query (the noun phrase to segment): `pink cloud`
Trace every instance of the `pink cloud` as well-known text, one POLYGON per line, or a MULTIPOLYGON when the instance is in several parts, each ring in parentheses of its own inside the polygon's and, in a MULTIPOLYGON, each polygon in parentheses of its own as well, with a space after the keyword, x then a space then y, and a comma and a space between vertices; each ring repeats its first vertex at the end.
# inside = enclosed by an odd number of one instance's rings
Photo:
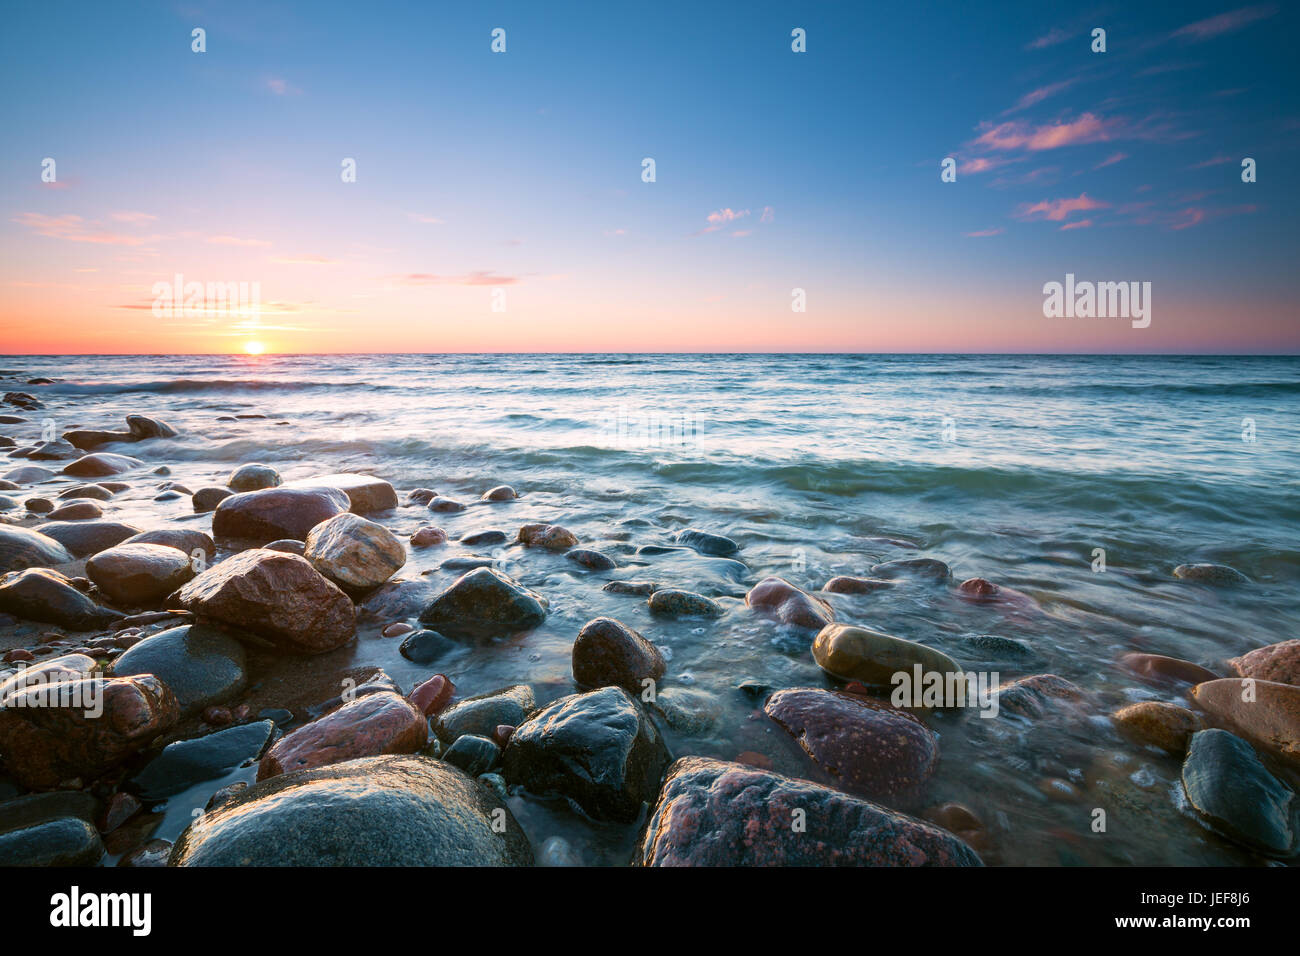
POLYGON ((212 244, 233 246, 250 247, 264 247, 272 245, 270 241, 248 238, 242 238, 226 235, 216 235, 208 238, 206 241, 212 244))
POLYGON ((973 238, 986 237, 990 237, 1002 234, 1004 230, 999 227, 966 233, 965 236, 973 238))
POLYGON ((335 264, 339 261, 322 255, 312 254, 305 255, 282 257, 275 257, 270 261, 280 264, 313 265, 335 264))
POLYGON ((141 245, 152 241, 158 237, 133 236, 110 232, 99 228, 98 222, 84 220, 79 216, 72 214, 53 216, 30 212, 19 214, 13 221, 34 231, 39 235, 68 241, 100 244, 141 245))
POLYGON ((1010 121, 995 125, 983 124, 979 127, 982 131, 973 143, 986 149, 1003 151, 1021 149, 1040 151, 1080 144, 1107 141, 1116 134, 1119 123, 1114 120, 1106 120, 1092 113, 1084 113, 1077 120, 1035 126, 1019 121, 1010 121))
POLYGON ((520 281, 518 277, 500 275, 486 271, 476 271, 458 276, 446 276, 423 273, 412 273, 387 277, 391 280, 403 285, 419 286, 426 285, 502 286, 515 284, 520 281))
POLYGON ((1069 79, 1037 88, 1025 94, 1010 108, 1002 113, 1005 115, 1028 108, 1074 85, 1075 79, 1069 79))
POLYGON ((760 217, 760 222, 765 224, 773 222, 774 217, 774 208, 770 206, 765 206, 760 217))
POLYGON ((1026 45, 1025 49, 1035 50, 1047 48, 1058 44, 1070 38, 1073 34, 1069 31, 1059 28, 1053 28, 1046 34, 1037 38, 1026 45))
POLYGON ((1276 7, 1261 5, 1242 8, 1191 23, 1175 31, 1172 35, 1196 41, 1202 41, 1240 29, 1256 21, 1270 17, 1276 12, 1276 7))
POLYGON ((1060 231, 1082 228, 1087 228, 1094 225, 1093 219, 1086 219, 1070 223, 1066 223, 1060 227, 1060 231))
POLYGON ((1117 152, 1093 167, 1094 171, 1116 164, 1128 158, 1128 154, 1121 152, 1117 152))
POLYGON ((1029 220, 1038 219, 1045 219, 1049 221, 1063 221, 1074 213, 1110 207, 1108 203, 1089 198, 1084 192, 1079 197, 1054 200, 1046 200, 1030 205, 1022 205, 1015 214, 1016 218, 1029 220))

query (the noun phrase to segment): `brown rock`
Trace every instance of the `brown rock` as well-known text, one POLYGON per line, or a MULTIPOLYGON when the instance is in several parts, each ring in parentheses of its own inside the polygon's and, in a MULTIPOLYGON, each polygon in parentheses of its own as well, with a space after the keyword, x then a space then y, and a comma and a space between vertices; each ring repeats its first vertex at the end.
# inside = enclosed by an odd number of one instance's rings
POLYGON ((274 487, 229 496, 218 504, 213 515, 213 535, 218 543, 246 544, 257 547, 282 538, 304 540, 314 526, 349 509, 349 499, 344 492, 335 489, 274 487))
POLYGON ((1249 677, 1261 680, 1294 685, 1300 685, 1300 640, 1290 640, 1259 648, 1228 662, 1236 673, 1243 677, 1249 677))
POLYGON ((369 475, 350 473, 336 473, 291 481, 284 484, 285 488, 319 488, 334 489, 344 492, 349 499, 349 510, 357 514, 363 514, 396 508, 399 502, 396 491, 388 481, 369 475))
POLYGON ((1197 684, 1216 679, 1220 676, 1197 664, 1187 661, 1155 654, 1139 653, 1132 653, 1123 656, 1120 660, 1120 664, 1145 682, 1161 686, 1168 686, 1181 683, 1188 684, 1197 684))
POLYGON ((645 689, 644 680, 660 681, 665 671, 665 662, 657 647, 632 628, 612 618, 602 617, 586 623, 579 633, 572 648, 572 668, 575 681, 580 687, 591 688, 613 685, 623 687, 638 696, 645 689))
POLYGON ((103 509, 92 500, 76 500, 71 503, 61 506, 48 513, 47 518, 51 521, 68 521, 91 520, 103 517, 103 509))
POLYGON ((908 799, 916 796, 936 769, 939 757, 938 738, 913 715, 880 701, 844 693, 813 688, 781 690, 770 697, 763 710, 798 742, 815 764, 843 789, 874 798, 908 799))
POLYGON ((889 580, 867 577, 837 576, 827 581, 822 590, 830 593, 857 594, 869 593, 894 586, 894 582, 889 580))
POLYGON ((252 632, 276 645, 281 650, 310 654, 331 650, 348 642, 355 634, 355 609, 347 595, 321 575, 301 556, 256 549, 241 553, 205 571, 183 586, 177 595, 181 605, 192 612, 252 632))
POLYGON ((781 623, 813 630, 819 630, 834 620, 834 614, 829 605, 778 577, 768 577, 751 589, 746 596, 746 605, 773 614, 781 623))
POLYGON ((1219 679, 1200 684, 1192 689, 1191 696, 1195 703, 1207 712, 1212 722, 1226 726, 1257 746, 1274 754, 1293 766, 1300 767, 1300 686, 1245 678, 1241 679, 1219 679))
POLYGON ((413 547, 427 547, 445 544, 447 540, 447 533, 442 529, 431 526, 423 526, 410 536, 410 542, 413 547))
POLYGON ((289 771, 304 770, 369 756, 414 753, 426 744, 428 731, 427 719, 413 703, 391 692, 378 692, 361 697, 328 714, 297 729, 276 742, 262 759, 258 771, 259 781, 289 771))
POLYGON ((97 553, 86 562, 87 577, 112 601, 125 606, 136 607, 156 604, 195 575, 189 555, 175 548, 157 544, 123 544, 97 553))
POLYGON ((70 476, 95 478, 119 474, 143 466, 145 462, 133 457, 108 453, 98 453, 84 456, 62 468, 63 473, 70 476))
POLYGON ((1197 715, 1187 709, 1171 703, 1151 701, 1145 701, 1123 707, 1111 715, 1121 732, 1139 744, 1155 746, 1177 756, 1185 755, 1192 735, 1203 728, 1203 723, 1197 715))
POLYGON ((521 527, 518 533, 518 542, 529 548, 540 548, 552 551, 566 551, 578 545, 579 541, 576 535, 561 526, 544 524, 530 524, 521 527))
POLYGON ((436 716, 446 709, 455 692, 455 686, 446 675, 438 674, 414 688, 410 696, 411 701, 425 716, 436 716))

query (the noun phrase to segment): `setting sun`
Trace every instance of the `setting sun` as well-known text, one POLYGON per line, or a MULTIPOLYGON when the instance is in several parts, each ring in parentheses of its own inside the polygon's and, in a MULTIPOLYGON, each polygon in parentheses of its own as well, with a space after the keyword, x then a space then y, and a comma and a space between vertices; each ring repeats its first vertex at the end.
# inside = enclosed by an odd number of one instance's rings
POLYGON ((253 355, 261 355, 265 350, 264 344, 258 341, 249 341, 244 344, 244 350, 246 354, 253 355))

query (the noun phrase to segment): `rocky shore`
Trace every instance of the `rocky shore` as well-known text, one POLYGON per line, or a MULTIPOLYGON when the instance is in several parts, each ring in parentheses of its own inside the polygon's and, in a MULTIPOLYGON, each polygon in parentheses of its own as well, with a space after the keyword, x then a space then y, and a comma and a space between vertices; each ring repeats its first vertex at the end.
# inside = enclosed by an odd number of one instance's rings
MULTIPOLYGON (((1117 790, 1128 760, 1079 750, 1029 762, 1020 755, 1058 727, 1080 739, 1109 733, 1128 754, 1179 763, 1180 784, 1159 809, 1184 821, 1186 841, 1220 840, 1245 862, 1294 859, 1300 806, 1300 640, 1286 639, 1228 659, 1197 662, 1132 650, 1116 656, 1113 672, 1132 691, 1127 703, 1033 666, 1034 647, 996 634, 969 643, 966 658, 872 627, 871 595, 900 590, 923 600, 968 602, 1019 623, 1043 613, 1031 596, 977 576, 958 580, 940 555, 882 561, 804 587, 746 564, 746 544, 713 527, 657 531, 634 522, 589 541, 542 513, 511 521, 530 492, 485 475, 476 501, 395 485, 371 474, 329 472, 284 482, 274 462, 242 462, 221 484, 187 485, 150 460, 151 445, 185 436, 157 417, 129 415, 124 429, 77 427, 27 446, 2 434, 32 432, 41 399, 14 390, 0 428, 11 464, 0 479, 0 765, 0 865, 565 865, 584 861, 565 837, 531 840, 525 824, 536 806, 622 834, 628 865, 972 865, 1000 862, 1009 828, 995 810, 945 798, 933 779, 953 745, 1024 762, 1038 799, 1076 803, 1082 834, 1100 809, 1122 818, 1140 808, 1117 790), (773 685, 736 672, 734 691, 748 702, 747 731, 733 740, 715 728, 724 703, 675 667, 671 652, 616 616, 592 615, 571 630, 571 671, 563 687, 552 681, 469 687, 440 662, 462 653, 491 656, 597 591, 650 620, 677 622, 722 648, 736 619, 762 620, 819 667, 822 683, 773 685), (1019 672, 973 702, 892 700, 895 674, 993 674, 1019 672), (475 551, 440 563, 446 584, 401 576, 415 555, 447 547, 446 518, 469 515, 477 524, 457 540, 475 551), (573 593, 546 593, 520 583, 515 568, 554 558, 573 571, 573 593), (647 557, 679 554, 708 568, 719 587, 647 576, 647 557), (384 667, 344 667, 339 656, 359 642, 376 642, 413 680, 396 681, 384 667), (159 504, 157 521, 120 521, 114 503, 145 487, 159 504), (175 809, 191 820, 173 840, 155 834, 175 809), (187 503, 188 521, 174 520, 175 502, 187 503)), ((1253 587, 1250 578, 1229 566, 1191 563, 1150 572, 1197 594, 1253 587)))

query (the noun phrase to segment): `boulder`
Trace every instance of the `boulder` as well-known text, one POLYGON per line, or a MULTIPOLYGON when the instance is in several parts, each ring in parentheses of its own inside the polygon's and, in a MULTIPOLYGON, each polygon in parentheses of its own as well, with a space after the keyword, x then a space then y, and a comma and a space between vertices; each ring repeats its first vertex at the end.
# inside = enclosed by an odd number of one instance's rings
POLYGON ((275 743, 261 760, 258 771, 258 780, 293 771, 300 771, 361 758, 389 754, 411 754, 423 748, 428 738, 428 725, 424 714, 408 700, 392 692, 382 691, 360 697, 288 734, 275 743))
POLYGON ((1289 856, 1295 840, 1291 817, 1294 793, 1270 773, 1245 741, 1220 728, 1199 731, 1193 736, 1182 771, 1183 788, 1192 809, 1214 829, 1234 841, 1272 856, 1289 856))
POLYGON ((104 627, 121 617, 120 613, 101 606, 73 586, 65 576, 56 571, 39 568, 31 568, 0 579, 0 611, 28 620, 55 624, 69 629, 86 631, 104 627))
POLYGON ((684 757, 670 766, 658 802, 652 811, 636 852, 635 864, 646 866, 805 866, 980 866, 979 856, 957 837, 932 825, 831 788, 748 766, 704 757, 684 757))
POLYGON ((1300 685, 1300 640, 1290 640, 1259 648, 1229 661, 1230 666, 1238 675, 1265 681, 1295 685, 1300 685))
POLYGON ((874 799, 908 801, 917 797, 937 767, 939 758, 938 737, 910 713, 865 696, 813 688, 779 690, 768 699, 763 711, 791 736, 818 767, 839 788, 874 799))
POLYGON ((575 640, 571 655, 574 680, 581 687, 596 688, 606 686, 621 686, 637 696, 645 689, 645 681, 658 682, 664 675, 665 663, 659 649, 635 630, 612 618, 600 617, 585 624, 575 640))
POLYGON ((177 598, 183 607, 199 615, 254 633, 284 651, 309 654, 320 653, 345 645, 355 635, 355 610, 348 596, 321 575, 302 557, 255 548, 231 557, 195 577, 181 588, 177 598))
POLYGON ((39 525, 35 531, 55 540, 76 558, 86 557, 112 547, 139 533, 140 529, 124 523, 109 521, 88 521, 71 523, 54 523, 39 525))
POLYGON ((124 760, 175 724, 181 715, 176 700, 164 683, 151 675, 111 679, 89 678, 44 685, 29 685, 4 697, 0 715, 0 752, 10 773, 28 789, 50 789, 70 780, 90 780, 124 760))
POLYGON ((84 456, 66 465, 62 470, 63 474, 75 477, 94 478, 120 474, 143 466, 145 462, 133 457, 108 453, 97 453, 84 456))
POLYGON ((56 540, 42 533, 13 525, 0 524, 0 574, 36 567, 48 567, 73 562, 74 556, 56 540))
POLYGON ((465 733, 491 738, 497 727, 502 725, 519 726, 537 706, 534 693, 530 685, 519 684, 463 699, 443 710, 433 722, 433 730, 441 741, 449 745, 465 733))
POLYGON ((572 801, 593 819, 631 823, 640 815, 642 804, 653 801, 670 755, 660 735, 641 705, 622 688, 609 687, 563 698, 547 706, 516 727, 504 752, 503 775, 509 783, 521 785, 537 795, 559 795, 572 801))
POLYGON ((200 623, 167 629, 136 643, 113 661, 111 669, 114 676, 153 674, 163 680, 172 691, 184 716, 194 716, 212 705, 226 702, 238 696, 248 681, 245 647, 227 631, 213 624, 200 623))
POLYGON ((829 624, 816 635, 812 647, 812 655, 817 664, 829 674, 842 680, 856 680, 871 686, 892 686, 894 673, 902 672, 912 674, 918 664, 924 673, 962 673, 962 668, 947 655, 933 648, 868 628, 841 624, 829 624))
POLYGON ((248 463, 236 468, 228 478, 226 484, 233 492, 249 492, 276 487, 282 485, 282 480, 278 472, 272 467, 258 463, 248 463))
POLYGON ((1260 680, 1238 679, 1219 679, 1196 685, 1191 692, 1191 697, 1211 718, 1210 722, 1227 726, 1258 747, 1280 758, 1294 767, 1300 768, 1300 686, 1260 680))
POLYGON ((718 617, 724 613, 723 608, 713 600, 694 592, 673 588, 663 588, 652 591, 648 600, 648 607, 651 613, 669 617, 695 616, 700 617, 718 617))
POLYGON ((285 483, 284 487, 301 487, 334 489, 344 492, 350 501, 349 510, 357 514, 364 514, 396 508, 399 503, 396 491, 389 482, 373 476, 362 474, 338 473, 297 480, 285 483))
POLYGON ((354 593, 372 589, 385 582, 406 563, 406 550, 401 541, 385 527, 352 513, 344 513, 328 519, 315 526, 307 535, 303 555, 323 575, 345 590, 354 593))
POLYGON ((834 620, 834 613, 827 603, 810 595, 779 577, 767 577, 748 592, 745 599, 747 606, 770 614, 783 624, 818 631, 834 620))
POLYGON ((168 864, 174 866, 530 866, 534 858, 527 838, 501 799, 450 764, 418 756, 379 756, 278 776, 256 783, 192 823, 176 842, 168 864))
POLYGON ((528 548, 539 548, 552 551, 566 551, 577 546, 580 542, 576 535, 561 526, 545 524, 529 524, 521 527, 518 533, 517 541, 528 548))
POLYGON ((674 538, 676 543, 694 550, 701 554, 713 556, 729 556, 739 551, 739 545, 733 540, 725 536, 696 529, 686 529, 677 533, 674 538))
POLYGON ((500 571, 484 567, 469 571, 454 582, 428 605, 419 616, 420 623, 449 637, 460 639, 480 639, 506 635, 535 628, 546 618, 547 601, 500 571))
POLYGON ((276 726, 271 720, 263 720, 222 730, 199 737, 173 742, 128 781, 127 786, 145 802, 156 802, 181 793, 197 784, 223 777, 250 761, 258 758, 272 737, 276 726))
POLYGON ((124 543, 95 554, 86 563, 86 575, 113 603, 129 607, 145 607, 157 604, 195 575, 189 555, 175 548, 149 543, 128 544, 124 543))
POLYGON ((217 542, 258 547, 284 537, 303 541, 314 526, 348 510, 349 500, 341 490, 315 488, 270 488, 233 495, 219 502, 213 515, 213 535, 217 542))

